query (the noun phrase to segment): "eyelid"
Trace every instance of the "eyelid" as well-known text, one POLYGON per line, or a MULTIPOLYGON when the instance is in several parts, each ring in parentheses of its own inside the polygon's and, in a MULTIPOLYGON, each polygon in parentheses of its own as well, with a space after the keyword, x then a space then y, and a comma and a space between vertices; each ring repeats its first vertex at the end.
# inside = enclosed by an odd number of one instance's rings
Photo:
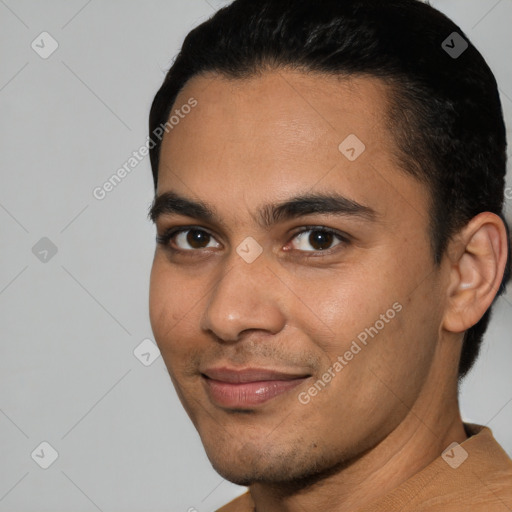
POLYGON ((206 233, 213 238, 219 243, 214 235, 207 229, 201 226, 188 225, 186 226, 178 226, 166 229, 165 229, 161 235, 157 235, 156 238, 157 243, 163 245, 170 250, 176 253, 191 253, 206 249, 207 248, 199 249, 175 249, 169 245, 170 240, 183 232, 193 230, 197 230, 206 233))
POLYGON ((331 254, 334 249, 335 251, 337 246, 349 244, 351 240, 349 236, 343 232, 341 232, 336 229, 321 225, 310 225, 308 226, 303 226, 297 231, 293 233, 287 245, 300 235, 312 231, 318 231, 331 234, 338 238, 339 243, 333 246, 328 249, 322 250, 317 250, 307 251, 298 249, 294 251, 304 254, 307 257, 314 256, 318 256, 331 254))

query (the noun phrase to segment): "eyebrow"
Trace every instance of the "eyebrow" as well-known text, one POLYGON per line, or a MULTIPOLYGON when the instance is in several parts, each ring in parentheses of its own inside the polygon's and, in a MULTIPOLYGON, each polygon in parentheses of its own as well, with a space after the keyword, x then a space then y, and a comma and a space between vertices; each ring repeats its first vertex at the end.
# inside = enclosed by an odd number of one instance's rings
MULTIPOLYGON (((278 223, 304 216, 318 214, 331 214, 341 216, 353 216, 369 221, 375 221, 378 213, 370 207, 359 203, 336 193, 315 193, 313 194, 305 194, 293 197, 283 202, 264 205, 257 213, 256 219, 261 226, 267 228, 278 223)), ((190 199, 180 195, 173 191, 167 191, 155 197, 148 212, 148 218, 154 222, 162 215, 171 215, 176 214, 191 217, 205 222, 214 223, 225 226, 225 224, 216 212, 214 208, 203 202, 190 199)))

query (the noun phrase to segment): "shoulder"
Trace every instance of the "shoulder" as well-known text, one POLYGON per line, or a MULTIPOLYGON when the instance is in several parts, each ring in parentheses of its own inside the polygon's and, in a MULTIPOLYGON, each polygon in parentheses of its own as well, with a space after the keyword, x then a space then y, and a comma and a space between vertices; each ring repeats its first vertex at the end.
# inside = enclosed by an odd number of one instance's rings
POLYGON ((461 444, 453 443, 436 459, 429 465, 393 491, 357 512, 387 512, 391 510, 399 510, 403 512, 457 512, 468 510, 472 512, 506 512, 512 510, 512 460, 496 440, 488 427, 471 424, 464 424, 469 437, 461 444))
POLYGON ((249 490, 247 492, 235 499, 216 511, 217 512, 254 512, 254 504, 250 496, 249 490))
POLYGON ((466 429, 470 437, 459 445, 455 445, 449 450, 445 450, 440 458, 432 464, 432 479, 421 494, 423 499, 417 501, 418 510, 429 512, 460 510, 470 507, 473 512, 500 512, 512 509, 512 460, 496 440, 488 427, 471 424, 466 424, 466 429))

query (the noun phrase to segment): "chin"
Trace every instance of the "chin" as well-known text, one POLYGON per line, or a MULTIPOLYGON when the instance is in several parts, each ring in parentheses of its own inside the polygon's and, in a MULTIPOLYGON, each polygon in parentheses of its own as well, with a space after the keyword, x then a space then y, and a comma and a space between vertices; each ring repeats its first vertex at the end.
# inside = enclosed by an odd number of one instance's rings
POLYGON ((220 476, 233 483, 242 486, 249 486, 256 483, 288 483, 295 478, 282 468, 277 468, 270 466, 264 468, 248 465, 247 466, 236 463, 225 462, 212 462, 212 466, 220 476))
POLYGON ((205 445, 206 453, 214 469, 223 477, 231 482, 240 485, 247 486, 255 482, 266 481, 279 481, 287 474, 293 465, 290 454, 284 453, 282 449, 275 453, 271 446, 262 447, 250 441, 239 446, 235 447, 232 439, 230 446, 221 443, 212 442, 212 446, 205 445))
POLYGON ((248 486, 257 483, 291 485, 299 487, 306 487, 339 470, 342 463, 332 457, 332 451, 328 456, 324 454, 318 454, 315 458, 310 451, 302 451, 290 444, 285 447, 269 446, 263 447, 247 443, 237 450, 224 447, 218 444, 213 448, 209 449, 205 446, 207 455, 213 467, 223 478, 237 485, 248 486))

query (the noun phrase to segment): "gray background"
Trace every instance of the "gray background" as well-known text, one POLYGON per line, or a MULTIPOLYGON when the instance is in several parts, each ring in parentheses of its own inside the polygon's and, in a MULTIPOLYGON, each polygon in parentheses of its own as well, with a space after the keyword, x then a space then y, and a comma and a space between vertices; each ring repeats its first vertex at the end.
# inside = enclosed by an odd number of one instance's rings
MULTIPOLYGON (((93 198, 92 191, 110 177, 145 141, 149 105, 186 33, 225 2, 198 0, 105 1, 91 0, 54 1, 0 0, 0 121, 1 125, 0 252, 0 322, 2 329, 0 368, 0 511, 164 511, 212 511, 244 490, 223 480, 210 467, 198 437, 176 397, 161 357, 145 367, 132 351, 146 338, 152 338, 148 312, 148 283, 154 245, 154 227, 145 219, 153 190, 148 156, 102 201, 93 198), (48 59, 41 58, 30 46, 46 30, 60 45, 48 59), (57 247, 56 255, 49 252, 44 263, 31 250, 45 236, 57 247), (52 456, 48 449, 36 449, 45 440, 58 452, 58 459, 46 470, 37 465, 52 456)), ((461 403, 464 419, 490 426, 507 452, 512 455, 512 340, 512 291, 499 301, 478 363, 462 387, 461 403)), ((512 111, 512 31, 512 0, 439 0, 431 2, 457 22, 489 61, 500 87, 507 124, 510 130, 512 111)))

